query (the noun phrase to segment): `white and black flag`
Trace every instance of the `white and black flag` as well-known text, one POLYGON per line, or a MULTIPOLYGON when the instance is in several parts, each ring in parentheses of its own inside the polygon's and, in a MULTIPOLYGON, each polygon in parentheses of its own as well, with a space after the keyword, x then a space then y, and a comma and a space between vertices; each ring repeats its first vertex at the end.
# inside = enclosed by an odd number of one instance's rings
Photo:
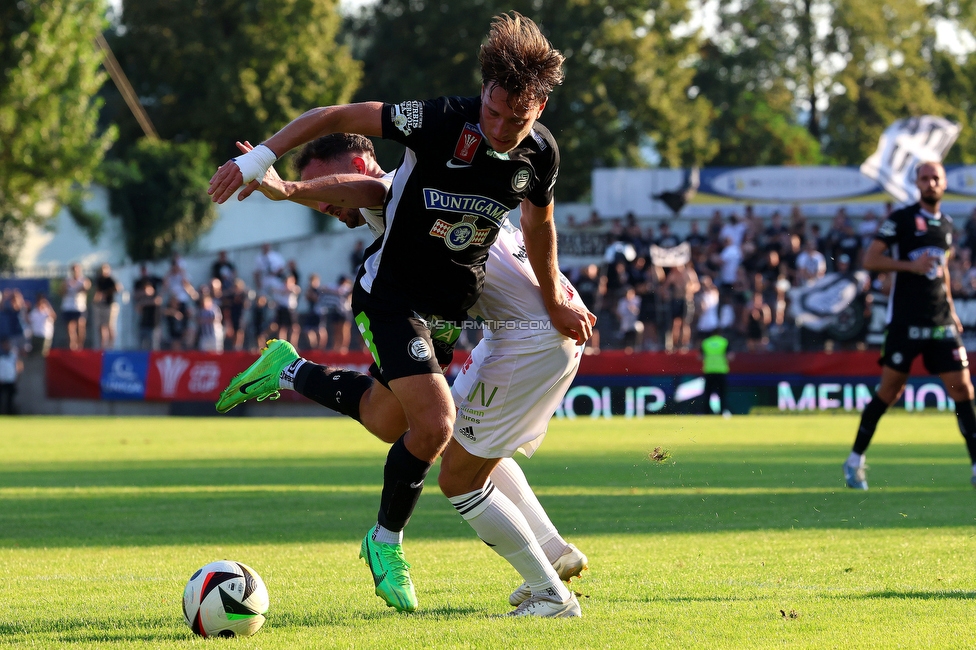
POLYGON ((904 204, 913 203, 919 199, 919 192, 915 185, 915 169, 918 164, 927 161, 941 161, 958 137, 962 127, 942 117, 925 115, 898 120, 887 128, 881 136, 878 148, 860 167, 861 173, 881 184, 886 191, 899 202, 904 204))

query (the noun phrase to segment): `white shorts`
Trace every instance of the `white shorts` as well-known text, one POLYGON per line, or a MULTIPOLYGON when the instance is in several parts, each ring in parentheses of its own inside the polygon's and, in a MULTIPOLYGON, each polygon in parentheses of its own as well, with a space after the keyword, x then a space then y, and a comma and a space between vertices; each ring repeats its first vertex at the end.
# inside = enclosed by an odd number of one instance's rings
POLYGON ((530 457, 544 440, 549 421, 560 404, 577 373, 583 348, 568 338, 562 345, 541 350, 504 353, 504 343, 492 345, 484 340, 477 345, 452 386, 452 393, 458 410, 453 437, 471 454, 483 458, 509 458, 519 451, 530 457))

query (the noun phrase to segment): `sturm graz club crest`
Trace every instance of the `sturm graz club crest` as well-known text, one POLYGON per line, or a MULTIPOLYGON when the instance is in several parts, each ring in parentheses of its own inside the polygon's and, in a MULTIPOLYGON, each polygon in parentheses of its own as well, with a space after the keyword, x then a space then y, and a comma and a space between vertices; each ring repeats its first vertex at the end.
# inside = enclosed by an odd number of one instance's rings
POLYGON ((430 346, 425 339, 419 337, 415 337, 408 343, 408 353, 415 361, 426 361, 432 358, 432 352, 430 346))
POLYGON ((526 167, 522 167, 517 170, 512 180, 512 186, 515 191, 520 192, 524 190, 528 186, 532 176, 532 172, 530 168, 526 167))
POLYGON ((454 250, 462 250, 473 244, 478 245, 484 244, 490 232, 490 229, 478 229, 476 225, 477 218, 473 215, 464 215, 462 221, 452 224, 438 219, 428 234, 432 236, 442 238, 449 249, 454 250))

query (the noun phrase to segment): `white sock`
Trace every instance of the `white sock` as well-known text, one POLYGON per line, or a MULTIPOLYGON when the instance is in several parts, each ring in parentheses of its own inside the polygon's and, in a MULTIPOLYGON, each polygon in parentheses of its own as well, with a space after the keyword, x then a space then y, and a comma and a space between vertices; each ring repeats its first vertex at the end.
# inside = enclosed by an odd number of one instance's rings
POLYGON ((294 361, 283 369, 282 370, 279 377, 279 389, 295 390, 294 383, 298 370, 307 362, 302 357, 294 361))
POLYGON ((852 451, 847 460, 846 464, 852 467, 863 467, 865 463, 865 454, 858 454, 852 451))
POLYGON ((372 537, 373 540, 379 543, 390 544, 402 544, 403 536, 403 531, 391 531, 377 524, 373 532, 372 537))
POLYGON ((452 504, 486 544, 503 557, 515 568, 529 586, 534 595, 542 595, 560 602, 567 602, 571 596, 555 572, 532 533, 524 517, 518 509, 489 479, 483 488, 469 493, 449 498, 452 504))
POLYGON ((568 543, 562 538, 529 485, 523 471, 517 462, 511 458, 504 458, 497 465, 490 476, 493 483, 522 513, 549 561, 553 562, 562 555, 568 543))

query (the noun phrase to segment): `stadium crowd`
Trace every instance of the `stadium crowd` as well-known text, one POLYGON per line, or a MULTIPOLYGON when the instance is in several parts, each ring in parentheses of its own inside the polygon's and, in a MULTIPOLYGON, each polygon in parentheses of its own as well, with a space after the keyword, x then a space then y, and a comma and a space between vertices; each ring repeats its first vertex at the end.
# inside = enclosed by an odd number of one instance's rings
MULTIPOLYGON (((862 255, 886 214, 852 218, 841 207, 825 229, 795 208, 788 217, 776 212, 764 220, 748 205, 743 211, 715 212, 709 220, 680 219, 643 222, 632 215, 606 220, 594 212, 583 223, 570 216, 560 230, 560 236, 584 236, 599 243, 602 261, 564 269, 585 302, 599 318, 588 353, 609 349, 632 351, 695 351, 703 338, 720 330, 732 341, 732 349, 753 351, 864 347, 871 301, 888 294, 887 275, 860 272, 862 255), (797 326, 789 308, 791 289, 812 284, 829 273, 848 274, 862 286, 857 305, 865 310, 859 331, 841 341, 814 335, 797 326), (687 243, 687 263, 672 265, 686 258, 671 254, 687 243)), ((22 353, 45 354, 58 342, 71 349, 114 348, 122 297, 128 290, 140 348, 148 350, 257 350, 268 337, 284 338, 300 349, 344 352, 362 347, 359 337, 352 334, 351 290, 364 251, 361 242, 350 254, 350 273, 326 284, 316 272, 303 276, 296 265, 265 243, 254 261, 252 273, 242 277, 224 251, 212 262, 208 278, 190 278, 182 257, 174 254, 163 277, 152 274, 146 264, 131 287, 123 287, 106 263, 88 278, 79 264, 72 264, 66 277, 52 284, 53 301, 42 294, 26 298, 18 288, 5 288, 0 296, 0 337, 22 353)), ((976 209, 968 219, 957 219, 950 270, 954 297, 976 298, 976 209)), ((467 329, 459 347, 472 348, 479 337, 477 329, 467 329)))
MULTIPOLYGON (((564 270, 599 319, 590 353, 603 349, 693 351, 704 337, 721 330, 731 339, 733 349, 754 351, 865 347, 872 300, 884 300, 890 285, 886 274, 869 274, 860 269, 863 253, 892 207, 889 203, 883 215, 870 212, 859 218, 851 217, 840 207, 826 229, 805 217, 798 207, 787 217, 776 211, 766 219, 758 217, 751 206, 724 214, 716 209, 710 220, 664 220, 644 226, 632 215, 606 223, 595 211, 583 223, 569 217, 567 233, 601 235, 605 250, 602 262, 564 270), (862 311, 852 331, 838 341, 797 326, 790 309, 791 289, 812 286, 830 272, 849 277, 860 288, 853 307, 862 311), (688 227, 682 235, 671 231, 673 223, 688 227), (684 258, 680 254, 682 244, 688 244, 684 258)), ((967 220, 958 220, 949 264, 953 295, 962 298, 976 297, 976 270, 971 263, 976 252, 976 209, 967 220)))

